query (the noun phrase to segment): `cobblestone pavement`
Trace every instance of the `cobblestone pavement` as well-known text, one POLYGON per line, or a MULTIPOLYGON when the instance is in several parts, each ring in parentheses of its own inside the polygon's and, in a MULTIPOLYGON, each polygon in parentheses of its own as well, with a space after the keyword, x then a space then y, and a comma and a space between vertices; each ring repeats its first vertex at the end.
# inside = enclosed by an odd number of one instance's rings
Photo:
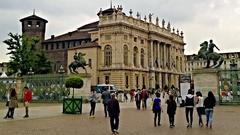
MULTIPOLYGON (((105 118, 102 109, 102 104, 97 104, 96 118, 93 119, 88 116, 89 107, 88 103, 83 106, 83 115, 76 115, 62 114, 62 106, 34 107, 30 108, 31 119, 23 119, 24 109, 19 107, 16 111, 16 115, 14 120, 7 119, 9 120, 0 119, 0 135, 111 135, 110 128, 109 118, 105 118)), ((156 127, 153 126, 153 114, 150 109, 146 110, 136 110, 133 103, 121 103, 120 105, 121 109, 119 134, 124 135, 192 135, 240 135, 240 106, 217 106, 214 111, 214 120, 213 129, 201 128, 197 126, 198 118, 195 109, 194 112, 194 123, 193 128, 189 129, 186 128, 186 122, 184 112, 184 108, 178 108, 176 116, 176 127, 171 129, 170 130, 168 123, 168 119, 165 108, 162 114, 161 125, 162 126, 156 127)), ((0 116, 4 116, 6 110, 0 110, 0 116)))

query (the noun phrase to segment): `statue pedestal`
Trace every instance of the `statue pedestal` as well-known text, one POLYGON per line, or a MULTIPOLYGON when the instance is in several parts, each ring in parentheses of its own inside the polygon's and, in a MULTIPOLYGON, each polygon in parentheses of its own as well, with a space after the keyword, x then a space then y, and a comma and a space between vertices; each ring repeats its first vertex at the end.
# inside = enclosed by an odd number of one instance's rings
POLYGON ((203 95, 205 98, 208 94, 208 90, 209 91, 211 90, 214 94, 217 100, 218 98, 219 100, 218 95, 219 81, 218 72, 221 70, 217 69, 196 69, 198 70, 193 70, 192 75, 194 82, 194 88, 195 92, 198 91, 200 91, 203 95))
MULTIPOLYGON (((89 96, 91 91, 91 78, 90 74, 86 74, 84 73, 82 74, 76 74, 78 75, 82 78, 83 82, 83 87, 79 89, 75 88, 74 91, 74 97, 78 98, 79 97, 83 97, 83 99, 89 96)), ((70 95, 68 96, 72 97, 73 93, 72 89, 70 91, 70 95)))

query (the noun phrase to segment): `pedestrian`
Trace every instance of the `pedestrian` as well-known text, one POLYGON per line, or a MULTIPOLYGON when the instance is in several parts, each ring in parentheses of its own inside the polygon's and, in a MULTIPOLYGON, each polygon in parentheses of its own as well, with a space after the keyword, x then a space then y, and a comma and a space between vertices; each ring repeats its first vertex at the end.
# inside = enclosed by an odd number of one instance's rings
POLYGON ((187 128, 191 128, 192 127, 193 119, 193 114, 194 102, 194 98, 193 93, 194 93, 192 89, 189 89, 188 92, 187 96, 186 94, 185 105, 185 112, 187 123, 187 128), (189 119, 190 116, 190 121, 189 119))
POLYGON ((214 95, 211 90, 210 92, 209 90, 208 94, 208 98, 207 96, 205 100, 204 99, 204 104, 206 115, 206 125, 207 129, 209 125, 210 128, 212 128, 213 114, 213 109, 216 104, 216 100, 214 95))
POLYGON ((135 97, 136 104, 137 110, 140 110, 141 104, 141 93, 139 89, 138 89, 136 94, 135 97))
POLYGON ((25 110, 25 114, 24 118, 28 118, 29 116, 29 104, 32 99, 32 92, 31 91, 28 87, 24 87, 23 92, 23 99, 25 110))
POLYGON ((115 98, 115 94, 113 93, 111 94, 111 98, 108 102, 108 111, 110 119, 110 122, 112 134, 118 134, 119 122, 120 108, 118 100, 115 98))
POLYGON ((169 122, 170 126, 168 127, 172 128, 175 127, 174 121, 174 117, 176 113, 176 110, 177 106, 173 96, 171 95, 170 95, 168 100, 166 101, 167 105, 167 113, 169 117, 169 122))
POLYGON ((145 89, 142 89, 141 95, 142 103, 142 109, 145 110, 147 109, 147 105, 148 93, 145 89))
POLYGON ((10 110, 9 106, 10 98, 10 91, 9 89, 6 93, 6 97, 7 101, 6 103, 6 107, 8 107, 8 110, 5 117, 3 118, 5 119, 10 118, 10 110))
POLYGON ((107 117, 107 110, 108 104, 107 106, 109 99, 110 101, 111 95, 110 97, 110 93, 106 88, 103 92, 101 98, 102 96, 102 101, 104 108, 105 117, 107 117))
POLYGON ((128 97, 127 94, 128 94, 127 90, 124 90, 124 101, 127 102, 128 101, 128 97))
POLYGON ((15 88, 11 88, 10 91, 11 91, 10 94, 10 100, 9 104, 10 114, 9 116, 11 117, 8 117, 14 119, 14 114, 15 108, 19 107, 18 106, 17 98, 17 94, 15 88))
POLYGON ((95 118, 94 114, 95 116, 95 109, 97 100, 97 96, 95 90, 94 90, 92 91, 91 92, 91 93, 89 97, 90 107, 91 105, 90 114, 90 118, 95 118))
POLYGON ((156 96, 153 101, 152 112, 153 110, 154 116, 154 126, 156 127, 157 126, 156 121, 158 118, 158 126, 162 125, 160 124, 161 116, 161 109, 162 111, 161 104, 160 93, 156 92, 158 93, 155 94, 156 96))
POLYGON ((196 94, 196 107, 199 118, 199 126, 202 127, 203 126, 202 115, 205 114, 205 109, 203 105, 203 100, 202 93, 199 91, 197 91, 196 94))

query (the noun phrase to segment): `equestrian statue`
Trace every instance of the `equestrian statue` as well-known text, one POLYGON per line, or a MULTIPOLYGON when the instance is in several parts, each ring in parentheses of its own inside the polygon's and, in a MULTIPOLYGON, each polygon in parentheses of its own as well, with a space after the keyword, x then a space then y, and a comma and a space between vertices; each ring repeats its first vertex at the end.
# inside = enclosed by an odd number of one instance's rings
POLYGON ((219 50, 220 50, 213 42, 211 39, 209 42, 209 45, 207 41, 205 41, 202 43, 200 45, 201 48, 200 49, 198 52, 198 55, 194 58, 197 59, 202 58, 202 59, 207 61, 206 69, 207 68, 216 68, 220 67, 224 60, 224 58, 219 54, 215 52, 214 53, 214 48, 218 49, 219 50), (213 61, 213 63, 210 67, 211 61, 213 61))
POLYGON ((71 63, 68 67, 71 73, 79 74, 78 71, 75 70, 80 67, 84 69, 86 74, 87 74, 87 71, 85 67, 86 66, 89 64, 86 64, 86 62, 83 56, 87 55, 85 54, 80 52, 78 53, 76 52, 73 58, 74 58, 74 61, 72 62, 71 63))

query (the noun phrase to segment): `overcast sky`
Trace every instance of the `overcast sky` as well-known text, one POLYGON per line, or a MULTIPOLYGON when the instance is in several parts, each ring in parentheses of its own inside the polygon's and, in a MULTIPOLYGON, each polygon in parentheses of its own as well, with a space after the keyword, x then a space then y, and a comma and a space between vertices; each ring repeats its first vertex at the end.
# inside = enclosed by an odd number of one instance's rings
MULTIPOLYGON (((206 40, 213 39, 216 45, 220 48, 220 52, 235 52, 240 51, 239 41, 240 39, 240 0, 113 0, 113 6, 122 5, 125 13, 128 15, 131 8, 135 17, 137 12, 141 13, 142 18, 150 13, 153 13, 153 21, 158 16, 160 20, 164 19, 171 22, 171 25, 176 29, 183 30, 184 34, 184 42, 186 43, 185 50, 185 54, 191 54, 196 53, 199 49, 199 44, 206 40)), ((21 26, 19 19, 33 14, 33 9, 36 9, 36 15, 37 15, 48 20, 46 34, 46 38, 48 38, 52 35, 59 35, 74 30, 83 25, 98 20, 98 16, 96 15, 100 8, 106 9, 110 7, 110 0, 35 0, 0 0, 0 13, 1 17, 0 24, 0 62, 5 62, 9 60, 7 53, 6 45, 1 42, 9 37, 6 35, 10 32, 17 33, 21 33, 21 26)))

